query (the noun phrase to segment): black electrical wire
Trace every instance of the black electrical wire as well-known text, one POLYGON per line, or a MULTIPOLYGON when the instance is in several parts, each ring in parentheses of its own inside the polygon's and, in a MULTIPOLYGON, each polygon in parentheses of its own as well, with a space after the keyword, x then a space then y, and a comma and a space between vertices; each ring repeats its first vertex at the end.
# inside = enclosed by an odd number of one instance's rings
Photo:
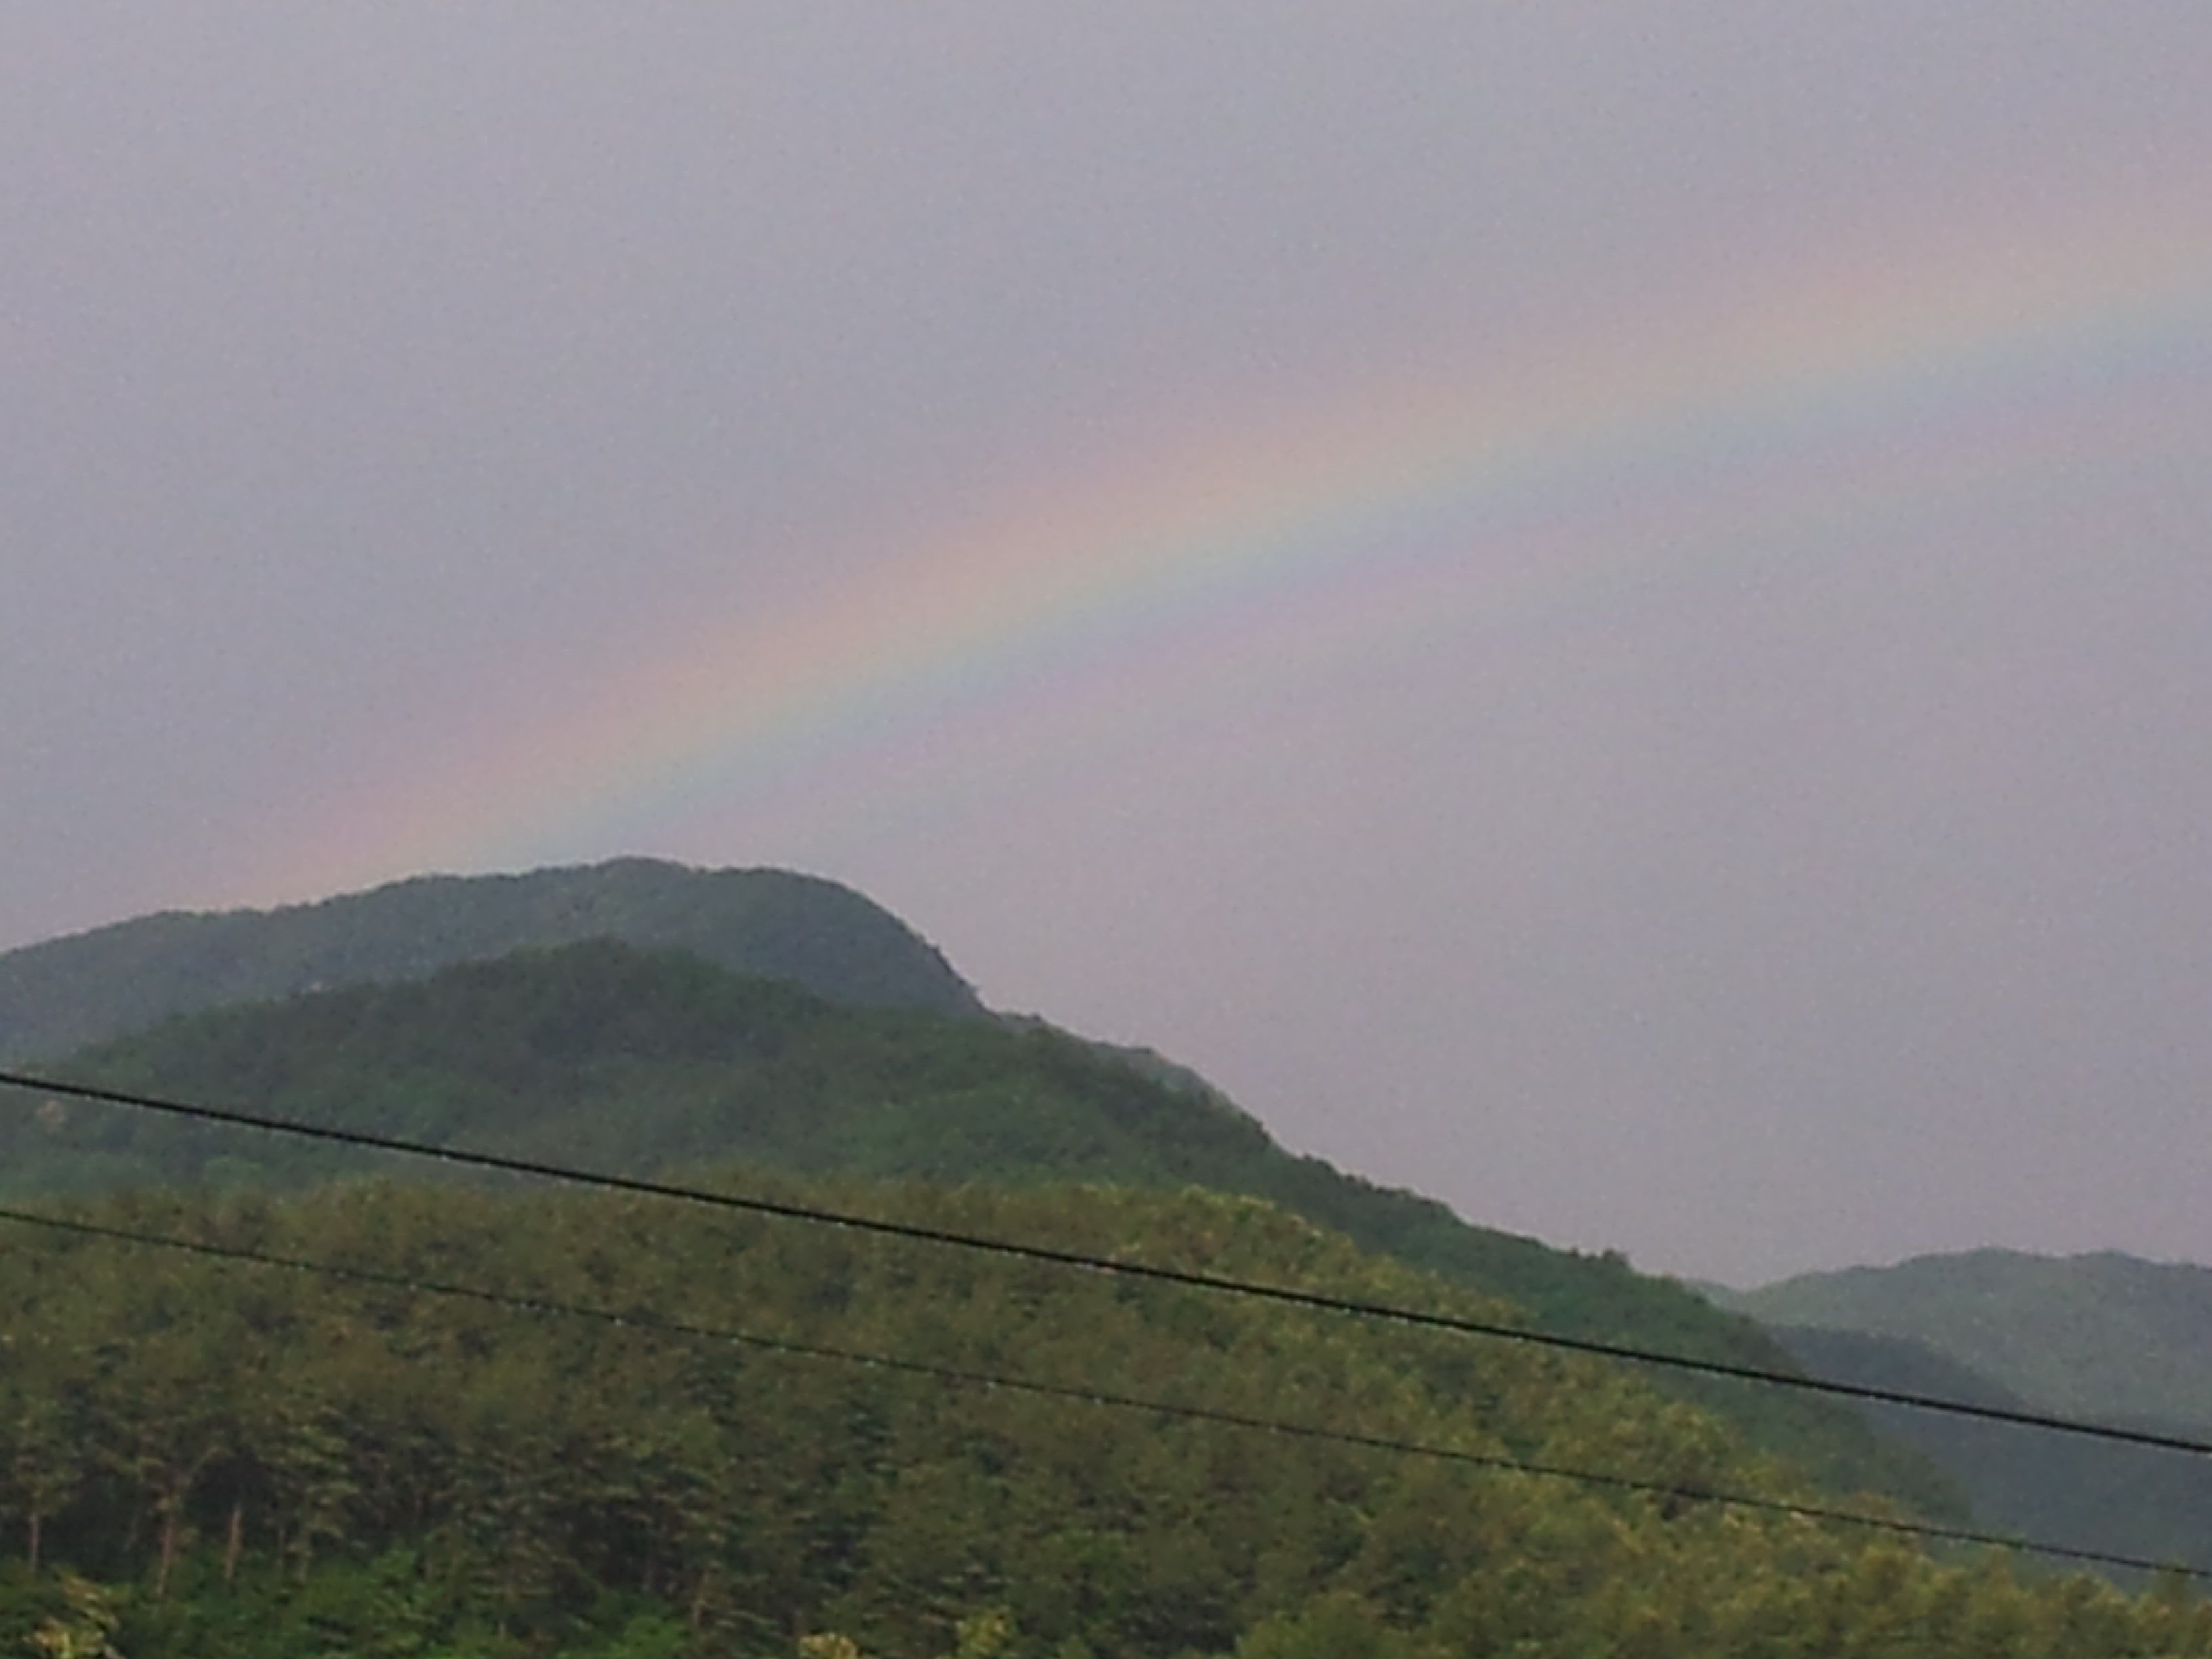
POLYGON ((0 1085, 211 1123, 447 1163, 451 1164, 679 1201, 1221 1293, 1243 1296, 1315 1310, 1510 1340, 1656 1367, 2211 1457, 2211 1440, 1685 1355, 1201 1272, 1136 1262, 1049 1246, 884 1219, 787 1201, 717 1192, 658 1180, 592 1171, 532 1158, 476 1152, 0 1069, 0 1085))
POLYGON ((1665 1498, 1786 1515, 1946 1543, 1992 1547, 2085 1564, 2212 1580, 2212 1569, 1723 1490, 1528 1461, 1410 1440, 951 1366, 874 1352, 808 1342, 543 1297, 418 1278, 409 1274, 316 1261, 0 1206, 0 1220, 90 1237, 489 1305, 515 1312, 578 1318, 624 1328, 760 1350, 793 1358, 852 1364, 932 1378, 949 1384, 1015 1393, 1219 1425, 1297 1439, 1338 1444, 1665 1498))

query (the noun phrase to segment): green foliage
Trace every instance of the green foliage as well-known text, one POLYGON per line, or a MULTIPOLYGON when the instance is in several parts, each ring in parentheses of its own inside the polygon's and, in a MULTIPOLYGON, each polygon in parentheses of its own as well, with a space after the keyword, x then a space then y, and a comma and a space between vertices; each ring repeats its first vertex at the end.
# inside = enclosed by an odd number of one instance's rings
MULTIPOLYGON (((0 1242, 0 1334, 35 1358, 0 1430, 0 1521, 15 1540, 32 1506, 46 1510, 46 1562, 0 1566, 0 1653, 118 1650, 137 1659, 402 1655, 433 1659, 862 1653, 883 1659, 1486 1655, 1529 1654, 2212 1656, 2212 1616, 2172 1586, 2139 1600, 2085 1580, 2017 1580, 1996 1564, 1942 1565, 1865 1532, 1019 1394, 322 1278, 13 1227, 0 1242), (24 1425, 56 1423, 76 1457, 34 1492, 24 1425)), ((118 1196, 88 1212, 121 1225, 675 1319, 1537 1460, 1793 1496, 1794 1479, 1694 1411, 1597 1362, 822 1230, 619 1198, 360 1184, 272 1198, 118 1196)), ((1491 1316, 1501 1310, 1249 1199, 1066 1187, 1001 1192, 846 1185, 778 1188, 782 1197, 1491 1316)))
POLYGON ((1294 1615, 1273 1614, 1261 1621, 1240 1640, 1235 1651, 1237 1659, 1412 1659, 1421 1652, 1421 1645, 1409 1634, 1390 1628, 1375 1606, 1355 1593, 1338 1589, 1319 1596, 1294 1615))
POLYGON ((42 1577, 26 1565, 0 1561, 0 1653, 45 1656, 46 1659, 117 1659, 112 1640, 122 1620, 118 1607, 123 1598, 116 1592, 67 1571, 42 1577))

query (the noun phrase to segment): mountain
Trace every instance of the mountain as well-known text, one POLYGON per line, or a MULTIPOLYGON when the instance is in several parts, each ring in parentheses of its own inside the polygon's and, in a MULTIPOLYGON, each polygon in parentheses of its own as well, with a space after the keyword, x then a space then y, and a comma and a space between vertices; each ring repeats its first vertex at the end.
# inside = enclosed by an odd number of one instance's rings
POLYGON ((2212 1269, 2186 1264, 2152 1262, 2112 1251, 2056 1258, 1998 1249, 1918 1257, 1897 1265, 1805 1275, 1726 1297, 1725 1304, 1773 1325, 1815 1326, 1916 1340, 2046 1410, 2097 1417, 2155 1420, 2212 1429, 2212 1269))
MULTIPOLYGON (((1519 1304, 1542 1328, 1768 1366, 1789 1361, 1749 1321, 1722 1313, 1674 1284, 1636 1274, 1621 1258, 1569 1253, 1462 1222, 1441 1203, 1372 1184, 1277 1146, 1255 1121, 1214 1094, 1047 1028, 830 1003, 790 983, 738 976, 692 956, 595 942, 452 967, 425 981, 313 993, 277 1003, 202 1012, 85 1052, 66 1068, 85 1079, 435 1141, 641 1173, 732 1159, 799 1172, 1010 1184, 1070 1179, 1160 1188, 1201 1187, 1264 1199, 1381 1253, 1519 1304)), ((105 1109, 25 1101, 32 1109, 0 1113, 0 1191, 19 1196, 155 1182, 300 1182, 367 1168, 362 1158, 105 1109)), ((1947 1495, 1918 1460, 1889 1451, 1847 1410, 1781 1389, 1676 1379, 1668 1385, 1732 1417, 1759 1444, 1786 1451, 1835 1488, 1878 1487, 1938 1507, 1947 1495)))
MULTIPOLYGON (((2156 1560, 2212 1561, 2212 1460, 2148 1448, 2127 1446, 2014 1425, 1980 1421, 1899 1407, 1869 1406, 1866 1419, 1885 1437, 1919 1451, 1966 1496, 1978 1522, 2065 1547, 2121 1553, 2156 1560)), ((1785 1325, 1769 1327, 1771 1333, 1808 1371, 1826 1378, 2014 1410, 2033 1409, 2033 1402, 1918 1340, 1849 1330, 1785 1325)), ((2188 1431, 2184 1425, 2141 1422, 2140 1426, 2188 1431)))
POLYGON ((981 1001, 934 948, 874 902, 834 882, 776 870, 702 870, 635 857, 589 866, 495 876, 416 878, 361 893, 275 910, 159 914, 0 954, 0 1060, 50 1058, 179 1013, 325 988, 418 978, 454 963, 599 938, 684 950, 738 972, 789 980, 834 1001, 980 1017, 981 1001))
MULTIPOLYGON (((1705 1287, 1718 1304, 1754 1316, 1808 1370, 1839 1379, 2199 1437, 2212 1431, 2212 1270, 2106 1252, 2062 1258, 1989 1249, 1916 1258, 1897 1265, 1803 1275, 1746 1292, 1705 1287)), ((2212 1460, 1897 1408, 1869 1407, 1867 1419, 1887 1437, 1919 1450, 1964 1492, 1979 1520, 2068 1544, 2166 1559, 2212 1560, 2212 1460)))

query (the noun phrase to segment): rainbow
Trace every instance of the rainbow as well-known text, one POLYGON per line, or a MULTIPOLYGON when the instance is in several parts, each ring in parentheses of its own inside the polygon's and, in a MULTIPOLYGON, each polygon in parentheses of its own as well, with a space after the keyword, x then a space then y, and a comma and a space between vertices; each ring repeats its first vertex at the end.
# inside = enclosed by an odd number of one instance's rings
POLYGON ((1186 672, 1267 674, 1351 641, 1480 624, 1496 637, 1527 636, 1541 618, 1689 594, 1809 526, 1846 524, 1887 502, 2005 484, 2087 449, 2160 444, 2175 398, 2199 395, 2212 347, 2212 240, 2183 214, 2145 211, 2028 238, 1962 234, 1881 262, 1826 260, 1761 285, 1763 304, 1662 319, 1546 353, 1473 389, 1447 367, 1359 386, 1309 411, 1213 422, 1209 438, 1169 429, 1146 455, 1101 458, 917 541, 908 533, 854 577, 779 606, 708 619, 532 729, 507 732, 447 779, 384 780, 311 836, 285 878, 311 889, 429 867, 479 867, 635 850, 614 841, 691 806, 816 777, 841 756, 865 760, 918 720, 988 722, 994 714, 1156 682, 1161 659, 1179 654, 1186 672))

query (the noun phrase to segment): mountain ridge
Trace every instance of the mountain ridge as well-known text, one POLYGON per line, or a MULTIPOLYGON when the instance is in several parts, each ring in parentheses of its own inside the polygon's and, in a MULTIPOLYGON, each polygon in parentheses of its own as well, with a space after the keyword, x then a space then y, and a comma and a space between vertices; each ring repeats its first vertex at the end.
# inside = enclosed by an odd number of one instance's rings
POLYGON ((454 963, 495 958, 514 951, 608 937, 645 947, 677 947, 738 972, 792 981, 835 1001, 984 1018, 982 1001, 935 947, 894 915, 854 890, 824 878, 774 869, 700 869, 661 860, 635 857, 509 874, 416 876, 357 892, 268 909, 160 912, 0 952, 0 1060, 47 1060, 175 1015, 241 1002, 270 1000, 313 989, 422 978, 454 963))
POLYGON ((2061 1256, 1987 1248, 1916 1256, 1889 1267, 1863 1267, 1801 1275, 1719 1298, 1722 1304, 1775 1325, 1818 1326, 1917 1340, 2047 1410, 2212 1428, 2212 1268, 2185 1262, 2158 1262, 2109 1249, 2061 1256))
MULTIPOLYGON (((1876 1431, 1924 1455, 1970 1498, 1978 1522, 2071 1547, 2113 1551, 2149 1559, 2203 1560, 2212 1537, 2212 1462, 2150 1448, 2115 1444, 1998 1422, 1976 1421, 1875 1403, 1862 1409, 1876 1431)), ((1769 1324, 1766 1329, 1810 1373, 1836 1381, 1950 1399, 2003 1410, 2034 1410, 2035 1402, 1917 1340, 1815 1327, 1769 1324)), ((2192 1432, 2185 1423, 2141 1420, 2133 1426, 2184 1436, 2192 1432)))

